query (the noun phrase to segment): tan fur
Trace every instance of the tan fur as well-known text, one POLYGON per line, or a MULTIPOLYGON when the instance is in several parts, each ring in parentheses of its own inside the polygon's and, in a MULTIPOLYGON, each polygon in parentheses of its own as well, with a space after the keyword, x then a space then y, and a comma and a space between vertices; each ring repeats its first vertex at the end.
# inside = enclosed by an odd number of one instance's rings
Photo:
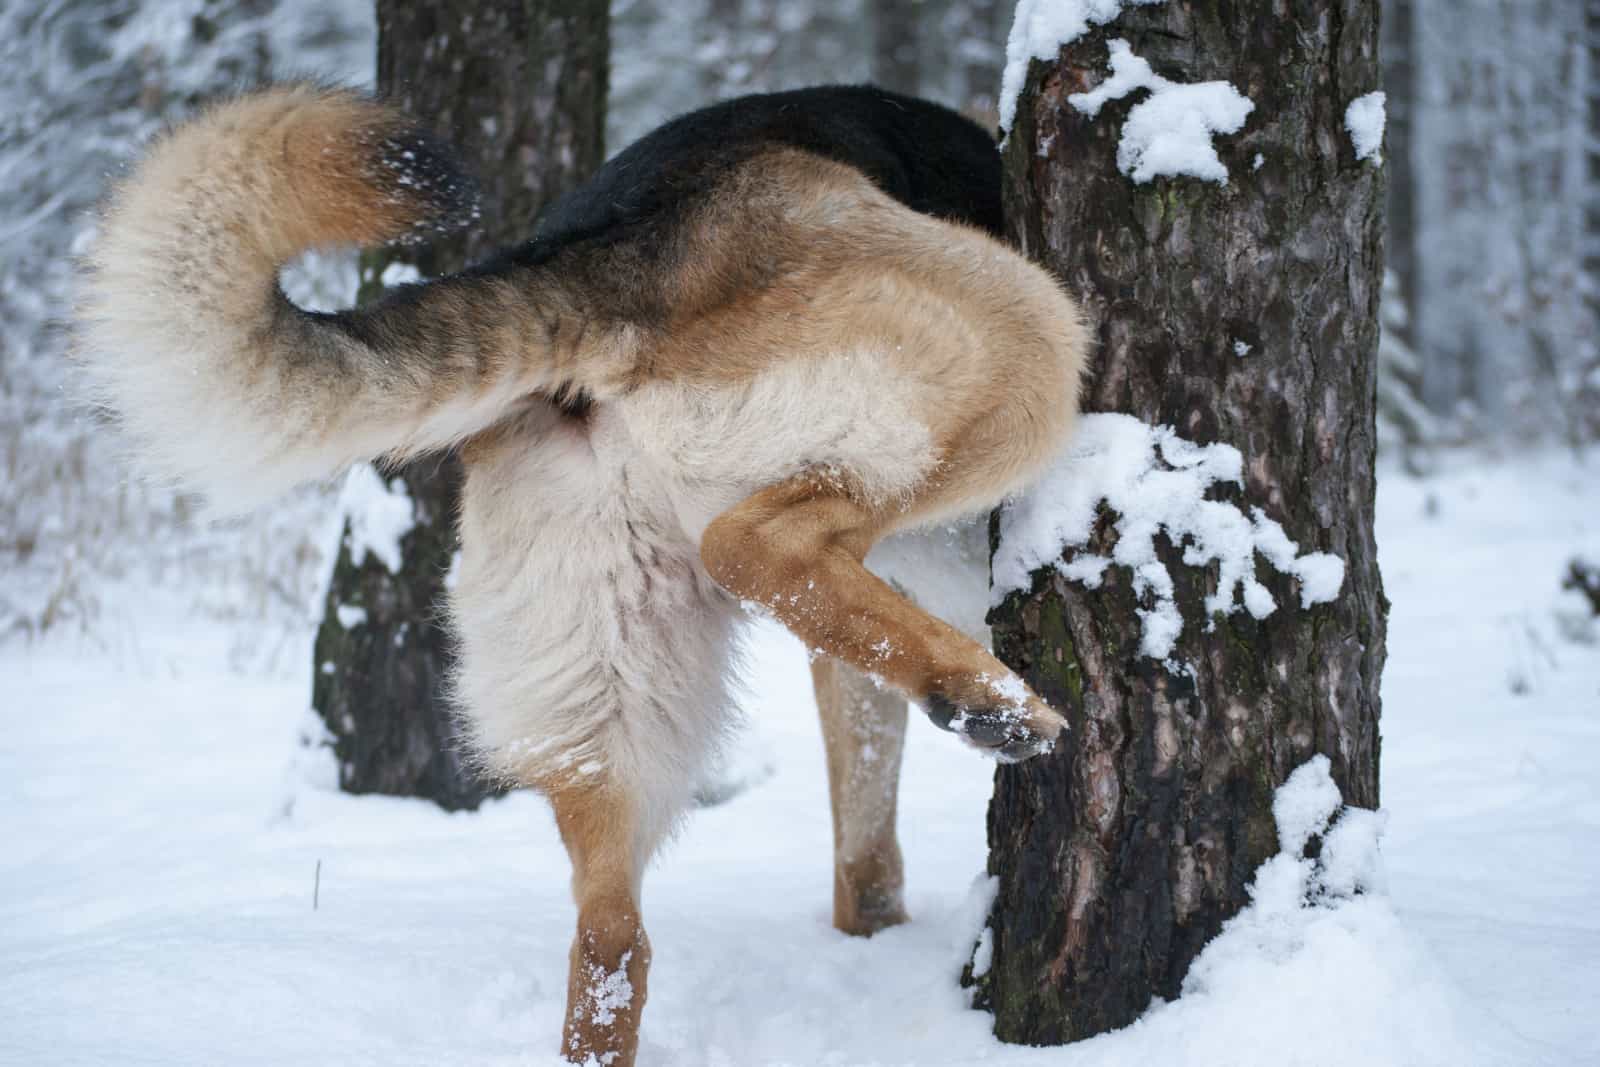
POLYGON ((739 600, 760 605, 825 657, 816 667, 835 815, 836 924, 863 934, 904 918, 893 796, 905 716, 875 680, 927 703, 930 714, 976 746, 1019 759, 1058 736, 1063 720, 972 638, 917 607, 862 565, 875 543, 985 511, 1028 483, 1064 443, 1073 421, 1086 341, 1075 307, 1049 276, 985 234, 908 210, 852 168, 792 149, 771 149, 732 166, 684 215, 650 239, 566 243, 544 258, 442 279, 338 318, 300 313, 275 288, 278 267, 305 248, 425 235, 461 206, 454 186, 420 181, 403 164, 407 132, 397 115, 356 95, 303 88, 276 89, 224 105, 164 140, 113 197, 84 287, 79 350, 91 382, 156 469, 243 504, 362 459, 465 445, 461 562, 451 608, 462 651, 456 684, 464 732, 486 771, 548 793, 573 862, 577 916, 563 1054, 626 1066, 634 1060, 650 950, 638 909, 641 870, 678 819, 729 721, 726 672, 739 600), (552 399, 583 395, 584 417, 563 416, 552 399))
POLYGON ((833 921, 837 930, 863 937, 905 921, 903 862, 895 830, 898 785, 907 719, 905 698, 848 665, 828 656, 815 656, 811 665, 825 746, 833 823, 835 863, 833 921))
POLYGON ((650 947, 641 921, 638 898, 643 862, 637 851, 636 799, 619 783, 574 784, 569 778, 542 784, 553 808, 557 825, 573 865, 573 891, 578 913, 577 929, 569 956, 568 995, 561 1050, 570 1061, 631 1065, 637 1049, 639 1020, 646 997, 650 947))
POLYGON ((396 240, 427 210, 427 206, 406 195, 406 187, 391 189, 385 197, 372 197, 371 155, 373 145, 406 125, 403 116, 354 96, 317 97, 315 103, 294 98, 258 100, 263 113, 259 118, 246 114, 244 122, 258 121, 263 129, 253 134, 268 142, 281 141, 281 150, 275 158, 263 151, 258 157, 273 162, 272 181, 295 191, 298 210, 265 229, 278 234, 290 255, 300 249, 329 243, 368 246, 396 240))
POLYGON ((919 701, 939 696, 966 710, 1014 706, 1018 727, 1053 742, 1064 721, 986 650, 945 622, 925 614, 861 564, 873 542, 899 514, 875 511, 816 476, 805 476, 762 491, 718 518, 706 531, 700 550, 708 572, 722 587, 765 608, 811 647, 879 677, 919 701))

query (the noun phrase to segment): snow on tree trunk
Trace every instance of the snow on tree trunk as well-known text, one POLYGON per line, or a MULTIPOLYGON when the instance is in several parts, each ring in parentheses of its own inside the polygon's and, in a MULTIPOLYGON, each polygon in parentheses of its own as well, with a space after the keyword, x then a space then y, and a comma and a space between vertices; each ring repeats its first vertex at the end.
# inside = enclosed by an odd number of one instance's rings
MULTIPOLYGON (((1263 13, 1258 5, 1134 4, 1103 26, 1100 3, 1065 48, 1012 33, 1012 55, 1033 56, 1005 150, 1008 216, 1015 239, 1080 297, 1099 340, 1084 403, 1089 412, 1122 412, 1204 446, 1220 477, 1209 499, 1260 510, 1303 550, 1343 560, 1343 582, 1320 604, 1303 566, 1254 568, 1271 601, 1245 584, 1247 610, 1206 618, 1205 600, 1220 594, 1218 565, 1186 566, 1184 548, 1159 532, 1148 568, 1081 566, 1083 551, 1111 556, 1118 516, 1103 507, 1069 577, 1046 566, 991 614, 998 653, 1071 720, 1055 753, 999 770, 989 814, 990 870, 998 885, 973 980, 1002 1040, 1040 1045, 1076 1040, 1132 1023, 1154 997, 1175 998, 1190 961, 1246 899, 1246 882, 1277 847, 1272 794, 1296 766, 1322 752, 1350 804, 1378 805, 1379 677, 1385 654, 1385 607, 1373 538, 1376 359, 1385 173, 1376 158, 1359 159, 1345 116, 1351 102, 1379 88, 1377 0, 1309 0, 1263 13), (1169 573, 1182 625, 1164 659, 1151 658, 1147 619, 1161 590, 1149 567, 1169 573), (1115 39, 1127 93, 1106 92, 1094 118, 1070 98, 1106 83, 1115 39), (1242 457, 1237 486, 1227 483, 1232 448, 1242 457)), ((1164 456, 1174 468, 1201 457, 1177 441, 1164 456)), ((1282 563, 1258 530, 1254 549, 1282 563)))
MULTIPOLYGON (((457 144, 482 184, 482 222, 471 233, 424 248, 387 250, 364 257, 362 297, 369 298, 397 280, 448 273, 498 247, 529 238, 538 211, 589 174, 602 161, 609 18, 606 0, 378 0, 378 89, 457 144)), ((446 583, 456 545, 455 512, 461 477, 459 461, 448 456, 424 459, 393 473, 384 486, 366 472, 356 471, 346 500, 351 509, 315 643, 313 704, 333 734, 343 790, 428 797, 447 809, 475 808, 488 790, 462 763, 443 693, 450 657, 444 614, 446 583)))

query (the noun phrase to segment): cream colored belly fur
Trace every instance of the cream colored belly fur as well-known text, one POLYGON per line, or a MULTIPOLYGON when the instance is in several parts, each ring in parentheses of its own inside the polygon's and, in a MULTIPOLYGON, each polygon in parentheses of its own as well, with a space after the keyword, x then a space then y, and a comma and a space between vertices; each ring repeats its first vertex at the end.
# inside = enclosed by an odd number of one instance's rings
MULTIPOLYGON (((886 377, 870 353, 846 353, 830 359, 786 364, 743 384, 657 383, 595 409, 584 423, 536 409, 481 438, 470 450, 462 519, 462 553, 452 604, 462 652, 456 696, 470 736, 491 771, 522 783, 609 773, 639 784, 652 825, 640 828, 649 839, 669 830, 731 721, 727 682, 740 606, 707 577, 699 555, 700 538, 710 520, 762 487, 807 469, 847 469, 866 490, 886 501, 906 496, 934 467, 930 432, 913 418, 914 397, 863 391, 858 383, 886 377)), ((938 614, 986 642, 987 544, 981 517, 976 524, 943 523, 889 537, 874 550, 868 565, 938 614)))

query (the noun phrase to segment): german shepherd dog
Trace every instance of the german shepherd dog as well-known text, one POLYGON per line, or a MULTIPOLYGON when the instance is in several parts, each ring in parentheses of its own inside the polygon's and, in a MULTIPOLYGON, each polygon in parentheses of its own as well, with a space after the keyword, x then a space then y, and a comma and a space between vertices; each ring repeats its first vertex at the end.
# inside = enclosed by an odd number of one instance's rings
POLYGON ((990 135, 950 110, 872 88, 823 88, 736 99, 675 120, 630 147, 548 211, 531 240, 463 273, 401 288, 375 304, 327 315, 296 308, 276 284, 280 267, 309 248, 419 241, 474 219, 474 189, 443 144, 394 109, 352 92, 290 84, 227 101, 163 138, 110 196, 83 279, 77 349, 91 387, 152 469, 237 509, 358 462, 460 448, 467 473, 460 518, 462 552, 451 607, 460 650, 455 690, 465 739, 487 773, 548 795, 573 866, 577 918, 561 1052, 573 1061, 634 1062, 650 951, 639 913, 642 870, 677 822, 728 721, 727 664, 741 610, 769 612, 811 648, 828 756, 836 842, 835 925, 858 935, 904 920, 894 802, 907 696, 968 744, 1010 761, 1049 747, 1064 721, 971 636, 932 616, 863 564, 875 544, 888 560, 1023 488, 1060 450, 1073 423, 1086 342, 1076 307, 1048 274, 1000 241, 999 158, 990 135))

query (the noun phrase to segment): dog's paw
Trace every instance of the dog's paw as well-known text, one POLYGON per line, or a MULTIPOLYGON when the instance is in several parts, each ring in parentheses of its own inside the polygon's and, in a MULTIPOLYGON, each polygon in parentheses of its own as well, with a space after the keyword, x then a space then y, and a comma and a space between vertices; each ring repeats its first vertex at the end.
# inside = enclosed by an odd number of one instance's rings
POLYGON ((923 703, 924 710, 936 726, 956 734, 971 746, 1004 762, 1017 762, 1051 750, 1066 725, 1065 719, 1036 696, 1025 691, 1020 694, 994 692, 992 698, 957 700, 942 693, 931 693, 923 703))

